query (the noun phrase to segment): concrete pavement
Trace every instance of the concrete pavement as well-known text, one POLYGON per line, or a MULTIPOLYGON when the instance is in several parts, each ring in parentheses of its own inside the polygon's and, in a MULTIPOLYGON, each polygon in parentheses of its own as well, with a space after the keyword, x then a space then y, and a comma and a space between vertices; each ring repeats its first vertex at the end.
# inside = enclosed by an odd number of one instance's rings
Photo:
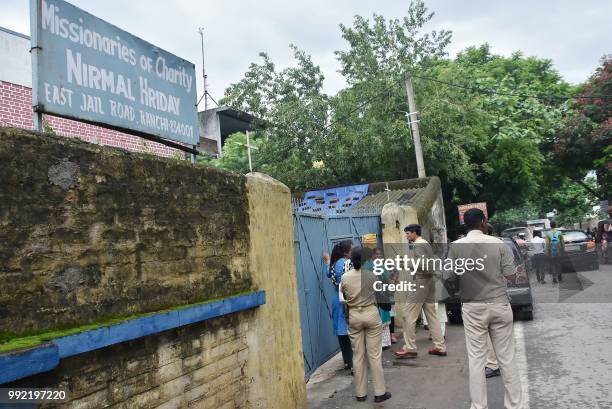
MULTIPOLYGON (((515 322, 516 357, 524 389, 528 398, 528 407, 540 409, 553 409, 612 408, 612 299, 612 265, 601 265, 600 270, 565 275, 565 281, 559 285, 532 283, 535 298, 534 320, 529 322, 515 322)), ((420 356, 414 360, 395 360, 391 350, 383 352, 383 365, 388 389, 394 397, 383 404, 374 404, 371 389, 367 403, 355 402, 351 375, 342 370, 342 360, 338 355, 320 368, 311 378, 307 387, 309 407, 318 409, 355 408, 442 409, 469 408, 468 371, 463 326, 447 325, 448 357, 427 356, 427 350, 430 345, 427 332, 421 328, 416 332, 420 356)), ((503 408, 503 385, 501 377, 488 379, 489 408, 503 408)), ((399 343, 393 346, 393 350, 400 348, 399 343)))

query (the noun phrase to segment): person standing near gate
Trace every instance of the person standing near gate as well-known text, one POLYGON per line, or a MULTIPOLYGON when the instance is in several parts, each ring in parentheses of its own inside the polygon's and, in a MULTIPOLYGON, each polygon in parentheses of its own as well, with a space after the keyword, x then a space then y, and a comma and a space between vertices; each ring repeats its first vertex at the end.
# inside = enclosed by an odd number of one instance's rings
POLYGON ((551 230, 547 232, 546 239, 546 244, 549 263, 551 274, 553 278, 553 283, 562 282, 562 268, 561 261, 564 251, 564 238, 562 232, 557 229, 556 222, 552 221, 551 224, 551 230))
POLYGON ((452 260, 455 267, 453 278, 459 277, 459 287, 462 300, 462 311, 469 367, 469 385, 472 404, 471 409, 488 409, 485 370, 487 359, 487 335, 490 335, 493 348, 496 354, 505 390, 504 405, 505 409, 523 409, 523 393, 515 358, 515 349, 513 333, 513 315, 507 292, 506 280, 514 281, 516 274, 513 254, 507 245, 500 239, 487 235, 488 229, 483 211, 472 207, 464 215, 464 221, 467 232, 466 237, 455 241, 450 246, 448 258, 452 260), (467 270, 456 267, 470 259, 480 267, 467 270))
POLYGON ((353 349, 353 364, 356 399, 361 402, 367 400, 368 366, 371 373, 375 396, 374 401, 378 403, 391 398, 391 394, 386 389, 382 365, 382 351, 381 346, 383 329, 376 300, 376 293, 373 286, 379 279, 373 272, 361 267, 368 259, 368 249, 360 248, 354 248, 351 254, 352 268, 342 276, 340 285, 344 301, 348 310, 348 316, 349 334, 353 349))
POLYGON ((405 344, 403 348, 395 352, 395 356, 400 359, 407 358, 413 358, 417 356, 416 333, 416 323, 422 310, 424 311, 428 324, 434 346, 427 351, 431 355, 447 356, 445 341, 442 332, 435 305, 435 284, 432 271, 427 268, 428 260, 433 260, 433 251, 429 243, 421 237, 421 226, 417 224, 410 224, 404 230, 411 246, 410 257, 414 260, 422 260, 419 268, 411 273, 411 278, 415 283, 416 291, 407 294, 403 307, 403 327, 405 344))
POLYGON ((331 279, 335 292, 332 302, 332 317, 334 333, 338 338, 339 343, 343 359, 345 370, 352 370, 353 365, 351 344, 348 334, 348 327, 343 306, 340 302, 339 297, 339 284, 344 273, 350 269, 350 255, 352 250, 353 244, 351 240, 345 240, 335 245, 332 250, 331 257, 325 253, 323 256, 327 265, 326 270, 327 277, 331 279))
POLYGON ((541 237, 541 232, 537 230, 533 232, 533 237, 531 241, 530 247, 530 251, 535 269, 536 269, 536 276, 539 283, 545 284, 545 269, 544 269, 546 262, 545 249, 545 245, 546 241, 541 237))

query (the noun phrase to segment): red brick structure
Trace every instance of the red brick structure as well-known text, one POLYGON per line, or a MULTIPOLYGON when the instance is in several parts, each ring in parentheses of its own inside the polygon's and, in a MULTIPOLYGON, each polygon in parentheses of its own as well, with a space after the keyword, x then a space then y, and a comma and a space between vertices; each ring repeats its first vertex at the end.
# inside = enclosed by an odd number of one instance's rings
MULTIPOLYGON (((135 136, 75 121, 48 115, 44 115, 45 120, 56 134, 68 137, 78 138, 88 142, 111 146, 133 151, 146 152, 161 156, 177 156, 184 157, 184 153, 179 150, 151 141, 146 140, 135 136)), ((31 88, 3 81, 0 81, 0 126, 33 129, 33 118, 31 88)))

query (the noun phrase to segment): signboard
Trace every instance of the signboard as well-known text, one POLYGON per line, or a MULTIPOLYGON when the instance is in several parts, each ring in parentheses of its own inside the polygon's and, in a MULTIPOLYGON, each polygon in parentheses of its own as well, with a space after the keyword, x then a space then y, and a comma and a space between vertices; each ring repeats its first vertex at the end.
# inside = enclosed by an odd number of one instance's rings
POLYGON ((364 247, 368 247, 374 249, 376 249, 378 244, 377 240, 377 236, 374 232, 370 234, 366 234, 362 235, 362 246, 364 247))
POLYGON ((195 66, 188 62, 118 28, 62 0, 31 0, 31 12, 33 87, 33 103, 36 111, 74 119, 137 134, 145 134, 193 145, 197 145, 199 138, 199 128, 197 120, 195 66))
POLYGON ((464 213, 468 210, 473 208, 477 208, 483 211, 486 219, 488 219, 487 205, 486 202, 481 202, 477 203, 473 203, 460 205, 458 207, 459 218, 460 224, 464 224, 464 213))

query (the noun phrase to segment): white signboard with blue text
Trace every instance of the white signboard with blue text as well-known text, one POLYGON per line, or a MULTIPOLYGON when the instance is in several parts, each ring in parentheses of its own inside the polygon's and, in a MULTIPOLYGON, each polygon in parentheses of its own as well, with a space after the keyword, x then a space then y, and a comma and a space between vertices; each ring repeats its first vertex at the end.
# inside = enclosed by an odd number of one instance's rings
POLYGON ((199 136, 196 102, 195 66, 191 63, 165 51, 110 24, 62 0, 32 0, 32 42, 36 55, 33 59, 33 104, 39 111, 136 133, 142 133, 194 145, 198 144, 199 136))

